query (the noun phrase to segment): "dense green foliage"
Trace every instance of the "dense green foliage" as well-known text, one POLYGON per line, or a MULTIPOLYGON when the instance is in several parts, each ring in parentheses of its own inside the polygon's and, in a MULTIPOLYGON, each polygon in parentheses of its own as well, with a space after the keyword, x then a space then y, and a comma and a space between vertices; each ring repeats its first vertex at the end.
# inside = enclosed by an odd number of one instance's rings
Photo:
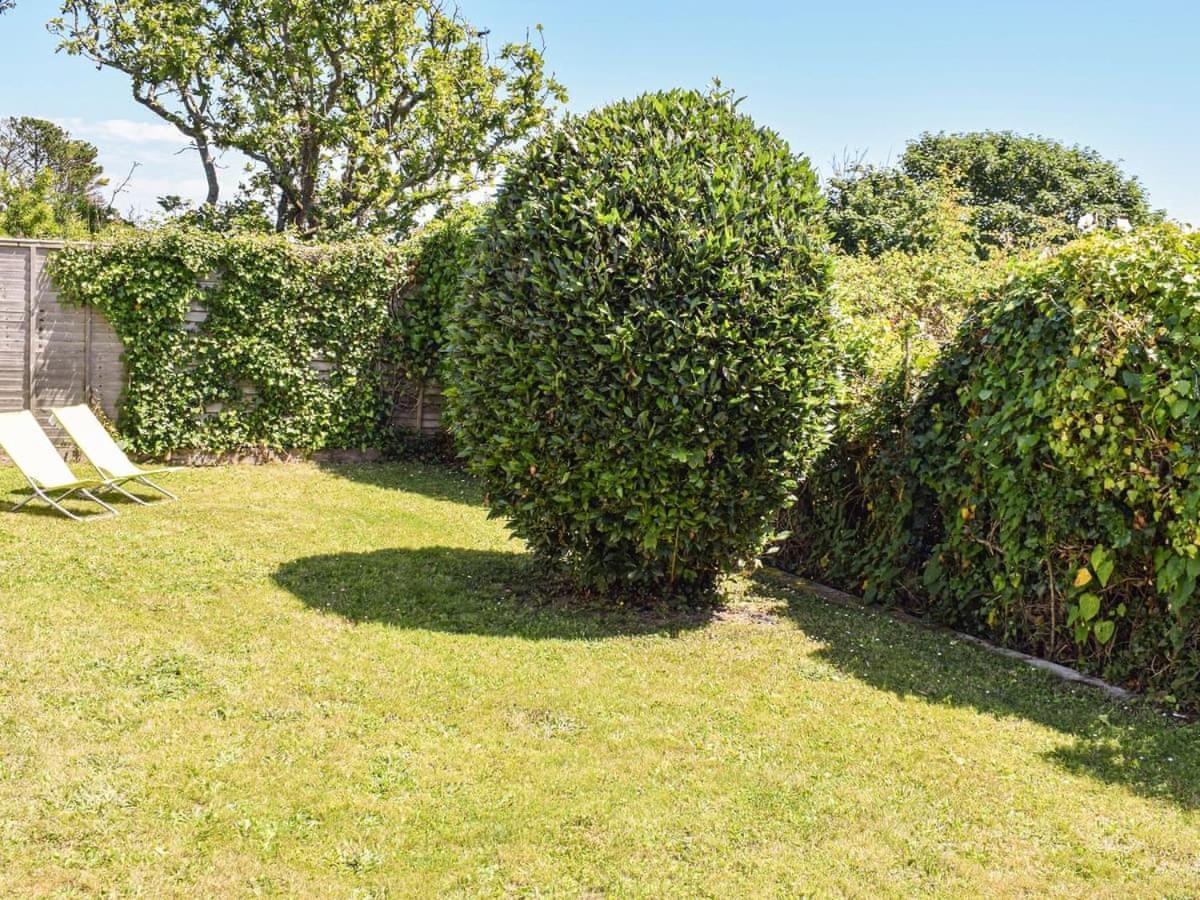
MULTIPOLYGON (((128 233, 94 246, 70 246, 52 257, 52 277, 66 298, 98 308, 124 341, 128 386, 122 401, 120 425, 136 450, 151 453, 191 449, 214 451, 249 448, 308 450, 377 447, 386 443, 392 391, 399 379, 425 377, 440 336, 441 314, 417 309, 424 302, 441 302, 441 295, 412 288, 412 257, 422 253, 423 240, 400 248, 370 241, 307 248, 273 236, 231 235, 169 229, 156 232, 128 233)), ((433 266, 432 251, 425 253, 425 267, 433 266)))
POLYGON ((471 466, 484 479, 491 504, 537 552, 566 566, 585 583, 604 590, 695 591, 758 551, 794 481, 824 443, 831 389, 826 253, 819 192, 813 170, 773 133, 758 127, 725 96, 676 91, 619 103, 574 120, 533 146, 507 173, 482 244, 477 281, 457 311, 450 366, 452 427, 471 466))
POLYGON ((1145 224, 1155 219, 1140 183, 1091 149, 1065 146, 1053 140, 1004 132, 979 132, 962 134, 926 134, 909 143, 897 166, 886 168, 855 165, 831 180, 827 188, 830 203, 827 215, 835 243, 847 253, 876 255, 893 250, 913 252, 931 249, 941 240, 942 204, 955 203, 980 256, 1060 244, 1080 236, 1079 221, 1090 215, 1093 228, 1108 229, 1145 224))
POLYGON ((99 190, 108 183, 97 160, 99 150, 89 142, 72 138, 67 131, 50 121, 28 117, 0 118, 0 235, 31 238, 82 237, 97 231, 117 218, 99 195, 99 190))
POLYGON ((908 145, 900 161, 901 171, 921 182, 947 181, 965 206, 981 252, 988 252, 993 248, 1019 248, 1041 243, 1061 243, 1078 236, 1077 222, 1086 215, 1094 216, 1099 227, 1111 228, 1122 218, 1137 227, 1153 218, 1144 190, 1137 179, 1125 175, 1119 166, 1089 148, 1069 147, 1049 139, 1006 132, 979 132, 960 134, 925 134, 908 145))
POLYGON ((796 533, 783 550, 784 563, 884 602, 897 602, 938 619, 1102 674, 1194 709, 1200 704, 1200 608, 1196 590, 1200 567, 1200 392, 1196 363, 1200 345, 1200 239, 1163 226, 1126 239, 1094 238, 1071 245, 1054 258, 1025 265, 968 318, 916 392, 905 392, 894 378, 881 380, 817 469, 786 524, 796 533))
POLYGON ((529 40, 489 48, 485 31, 466 21, 455 6, 427 0, 300 0, 266 3, 256 0, 62 0, 61 15, 49 25, 61 39, 60 48, 127 76, 135 99, 187 135, 196 150, 208 184, 207 206, 218 204, 217 150, 236 150, 253 162, 248 187, 274 211, 275 228, 326 238, 371 233, 404 237, 428 206, 443 207, 487 181, 515 147, 542 130, 566 92, 545 70, 541 49, 529 40))
POLYGON ((397 309, 400 325, 396 338, 401 344, 401 356, 404 361, 403 375, 410 380, 418 381, 440 378, 449 313, 460 300, 467 285, 466 279, 473 263, 484 206, 465 204, 423 226, 413 244, 411 289, 397 309))
POLYGON ((890 251, 914 252, 929 249, 939 241, 939 210, 944 204, 944 194, 938 182, 919 182, 897 169, 856 165, 832 178, 827 188, 828 205, 826 215, 834 243, 846 253, 876 255, 890 251))

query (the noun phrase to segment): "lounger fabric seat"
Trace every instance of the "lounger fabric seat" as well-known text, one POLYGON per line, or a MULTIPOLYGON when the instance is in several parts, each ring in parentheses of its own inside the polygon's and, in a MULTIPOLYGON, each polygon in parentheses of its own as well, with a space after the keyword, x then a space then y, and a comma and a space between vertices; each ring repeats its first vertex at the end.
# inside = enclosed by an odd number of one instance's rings
POLYGON ((151 476, 177 471, 179 467, 162 467, 144 470, 131 461, 86 404, 52 409, 51 413, 79 448, 85 457, 97 471, 104 481, 105 488, 115 490, 142 505, 149 505, 146 501, 124 490, 121 485, 133 482, 147 486, 171 500, 177 500, 176 495, 149 480, 151 476))
POLYGON ((85 518, 73 513, 61 505, 62 501, 74 495, 97 503, 108 512, 87 517, 88 519, 116 515, 116 510, 90 492, 106 487, 105 479, 79 479, 66 464, 31 412, 25 411, 0 413, 0 446, 29 483, 32 493, 13 507, 15 512, 34 500, 41 500, 71 519, 79 521, 85 518))

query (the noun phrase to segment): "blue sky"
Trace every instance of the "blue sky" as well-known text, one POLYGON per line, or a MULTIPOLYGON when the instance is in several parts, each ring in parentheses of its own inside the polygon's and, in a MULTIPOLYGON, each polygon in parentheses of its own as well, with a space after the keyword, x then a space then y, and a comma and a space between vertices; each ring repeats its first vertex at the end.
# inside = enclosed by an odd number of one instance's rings
MULTIPOLYGON (((464 11, 476 24, 491 28, 495 42, 523 36, 528 25, 544 24, 548 63, 571 92, 571 109, 578 111, 651 89, 706 86, 715 75, 747 98, 744 108, 828 173, 833 160, 863 152, 876 163, 897 157, 907 140, 926 130, 1012 129, 1092 146, 1143 179, 1154 204, 1182 220, 1200 223, 1200 55, 1200 4, 1171 0, 1124 2, 1070 0, 958 2, 860 0, 856 3, 674 0, 460 0, 464 11)), ((152 210, 155 196, 168 192, 202 197, 204 181, 191 154, 176 155, 186 142, 130 99, 124 78, 54 52, 54 42, 42 25, 58 6, 54 0, 19 0, 17 9, 0 18, 0 115, 25 114, 52 118, 97 144, 113 180, 120 181, 134 161, 141 163, 118 206, 152 210)), ((238 181, 238 164, 228 159, 227 194, 238 181)))

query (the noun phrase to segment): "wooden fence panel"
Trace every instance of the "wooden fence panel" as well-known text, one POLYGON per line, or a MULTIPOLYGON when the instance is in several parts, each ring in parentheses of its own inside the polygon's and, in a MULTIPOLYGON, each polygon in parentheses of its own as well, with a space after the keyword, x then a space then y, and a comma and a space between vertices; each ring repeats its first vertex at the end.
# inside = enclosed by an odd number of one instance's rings
POLYGON ((30 256, 28 248, 0 242, 0 411, 20 410, 26 408, 28 368, 27 360, 28 328, 28 268, 30 256))
POLYGON ((50 407, 97 402, 110 417, 116 417, 117 403, 123 384, 122 345, 110 326, 95 311, 60 303, 47 272, 47 259, 63 244, 50 241, 0 240, 0 410, 32 409, 58 447, 70 451, 74 449, 67 437, 49 418, 50 407))

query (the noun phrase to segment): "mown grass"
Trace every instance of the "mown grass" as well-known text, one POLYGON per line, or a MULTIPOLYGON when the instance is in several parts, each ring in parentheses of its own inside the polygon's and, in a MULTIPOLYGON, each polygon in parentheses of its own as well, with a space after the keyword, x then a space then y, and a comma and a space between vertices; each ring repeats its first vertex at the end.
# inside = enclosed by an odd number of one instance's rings
MULTIPOLYGON (((327 468, 299 465, 189 471, 173 479, 186 501, 81 526, 40 514, 0 516, 0 894, 411 896, 450 895, 828 895, 1195 896, 1200 888, 1200 731, 1143 709, 1122 709, 1034 670, 875 613, 840 609, 756 579, 732 582, 727 605, 709 614, 603 610, 565 598, 541 599, 535 572, 462 475, 409 465, 327 468)), ((0 468, 0 490, 17 486, 15 472, 0 468)))

